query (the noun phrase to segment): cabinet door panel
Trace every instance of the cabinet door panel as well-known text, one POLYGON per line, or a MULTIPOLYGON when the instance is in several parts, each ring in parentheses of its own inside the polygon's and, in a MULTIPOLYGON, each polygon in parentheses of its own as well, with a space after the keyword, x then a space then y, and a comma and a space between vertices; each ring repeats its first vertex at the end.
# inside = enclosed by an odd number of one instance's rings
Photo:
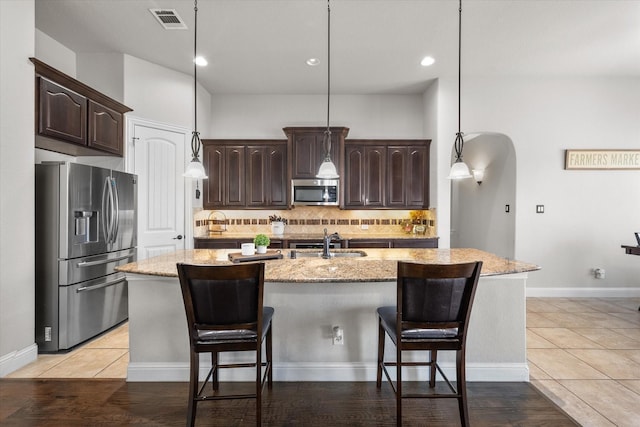
MULTIPOLYGON (((289 140, 291 145, 291 178, 296 179, 310 179, 315 178, 321 164, 325 157, 324 139, 326 128, 322 127, 299 127, 295 128, 285 128, 283 129, 289 140)), ((341 171, 341 160, 344 148, 344 139, 348 133, 349 129, 342 127, 331 127, 331 143, 330 156, 338 171, 341 171)))
POLYGON ((38 130, 39 134, 51 137, 80 145, 86 145, 87 136, 86 129, 87 107, 87 98, 43 78, 39 78, 39 107, 38 130))
POLYGON ((294 135, 293 154, 294 158, 293 165, 293 178, 313 178, 317 173, 317 152, 316 135, 311 133, 302 133, 294 135))
POLYGON ((123 118, 122 114, 118 112, 89 99, 88 108, 89 119, 88 126, 88 139, 87 143, 89 147, 95 148, 121 156, 123 155, 123 118))
POLYGON ((393 241, 393 248, 438 248, 438 238, 416 238, 414 239, 397 239, 393 241))
POLYGON ((428 159, 426 146, 412 146, 408 148, 407 174, 406 201, 407 206, 414 207, 428 207, 429 201, 428 193, 429 189, 428 159))
POLYGON ((344 202, 346 206, 362 206, 364 203, 364 192, 365 192, 363 180, 364 170, 364 151, 363 147, 358 145, 359 146, 347 146, 345 150, 345 169, 344 190, 345 188, 344 202))
POLYGON ((240 248, 240 241, 233 239, 224 239, 220 238, 210 239, 194 238, 194 249, 233 249, 240 248))
POLYGON ((350 239, 348 242, 348 247, 351 248, 391 248, 392 244, 391 240, 368 240, 350 239))
POLYGON ((269 190, 267 194, 267 204, 276 207, 278 206, 283 207, 287 207, 287 158, 286 154, 287 148, 285 144, 272 146, 267 147, 268 152, 267 161, 268 179, 266 179, 269 185, 269 190))
POLYGON ((224 147, 205 144, 203 146, 203 164, 209 178, 203 181, 203 208, 208 209, 219 207, 224 204, 225 169, 224 154, 224 147))
POLYGON ((229 146, 225 148, 225 166, 226 170, 225 199, 225 205, 230 206, 245 206, 245 153, 244 146, 229 146))
POLYGON ((387 191, 387 206, 394 207, 401 207, 406 206, 405 188, 407 184, 406 179, 406 155, 407 151, 406 147, 388 147, 387 155, 388 159, 388 176, 387 180, 388 184, 387 191))
POLYGON ((372 207, 381 207, 385 206, 385 163, 386 153, 385 147, 375 146, 377 147, 365 147, 365 161, 366 163, 364 177, 364 185, 365 189, 364 200, 364 205, 372 207))
POLYGON ((268 183, 266 177, 267 175, 265 153, 268 149, 265 147, 248 146, 247 149, 247 168, 246 172, 247 178, 247 187, 246 206, 260 206, 268 204, 267 197, 267 191, 268 183))

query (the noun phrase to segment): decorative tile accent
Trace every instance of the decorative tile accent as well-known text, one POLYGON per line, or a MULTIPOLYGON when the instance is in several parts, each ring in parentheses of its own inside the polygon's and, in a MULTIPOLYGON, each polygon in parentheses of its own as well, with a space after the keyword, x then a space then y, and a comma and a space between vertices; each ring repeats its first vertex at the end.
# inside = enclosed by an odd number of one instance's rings
POLYGON ((426 225, 426 236, 436 237, 436 209, 424 210, 342 210, 338 208, 304 206, 289 210, 235 210, 215 211, 226 215, 226 221, 208 218, 213 211, 195 209, 193 217, 195 226, 194 233, 196 237, 208 236, 210 225, 226 224, 227 235, 238 234, 255 234, 262 233, 269 234, 271 230, 269 217, 279 216, 287 220, 285 228, 285 234, 311 234, 322 233, 324 228, 332 225, 333 231, 346 234, 368 235, 381 234, 391 235, 401 233, 405 233, 399 225, 409 223, 426 225), (366 229, 362 229, 361 225, 368 225, 366 229))

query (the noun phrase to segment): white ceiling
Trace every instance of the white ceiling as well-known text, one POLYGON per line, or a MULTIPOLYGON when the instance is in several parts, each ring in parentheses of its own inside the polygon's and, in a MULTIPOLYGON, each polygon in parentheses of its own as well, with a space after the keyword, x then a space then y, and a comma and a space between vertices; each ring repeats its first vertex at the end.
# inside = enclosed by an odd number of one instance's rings
MULTIPOLYGON (((640 76, 640 0, 463 0, 462 75, 477 75, 640 76)), ((327 5, 326 0, 198 0, 198 51, 209 59, 209 67, 198 69, 198 80, 212 93, 267 93, 290 94, 326 93, 327 5), (319 57, 323 62, 318 67, 309 67, 304 62, 311 57, 319 57)), ((369 93, 396 94, 421 93, 433 78, 457 73, 458 2, 454 0, 331 0, 331 93, 369 93), (418 63, 424 55, 434 56, 436 63, 427 69, 418 63)), ((188 74, 192 73, 194 5, 192 0, 36 0, 36 27, 77 53, 124 53, 188 74), (151 8, 175 9, 188 26, 188 30, 164 30, 147 9, 151 8)))

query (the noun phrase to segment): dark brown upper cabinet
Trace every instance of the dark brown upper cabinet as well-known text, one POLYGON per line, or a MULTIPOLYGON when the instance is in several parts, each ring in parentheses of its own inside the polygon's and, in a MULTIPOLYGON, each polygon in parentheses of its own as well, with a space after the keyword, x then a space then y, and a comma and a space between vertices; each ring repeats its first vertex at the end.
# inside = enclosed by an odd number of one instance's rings
POLYGON ((87 126, 87 99, 80 95, 48 80, 41 77, 37 79, 39 100, 38 107, 38 134, 70 142, 71 143, 83 146, 86 144, 87 126))
POLYGON ((370 208, 411 209, 425 209, 429 207, 429 152, 430 140, 346 140, 344 155, 344 207, 348 209, 370 208))
POLYGON ((75 156, 94 155, 108 155, 123 156, 124 114, 133 110, 124 105, 46 64, 34 58, 29 58, 35 64, 36 80, 36 147, 75 156))
MULTIPOLYGON (((289 143, 289 156, 291 159, 291 179, 310 179, 315 178, 321 164, 325 157, 324 138, 326 127, 286 127, 282 129, 287 136, 289 143)), ((344 141, 349 131, 347 127, 330 127, 331 135, 331 148, 330 152, 331 158, 334 163, 339 174, 341 174, 342 155, 344 148, 344 141)))
POLYGON ((362 207, 373 208, 385 207, 385 190, 386 186, 385 182, 386 170, 385 166, 386 162, 386 147, 382 145, 374 145, 352 144, 347 142, 345 145, 345 152, 344 161, 345 165, 344 190, 344 205, 348 208, 358 208, 362 207))
POLYGON ((287 207, 287 146, 285 142, 280 144, 256 145, 250 145, 246 147, 247 157, 247 194, 246 203, 247 207, 287 207))
POLYGON ((227 208, 241 209, 248 208, 275 208, 286 209, 288 205, 287 181, 287 142, 274 140, 203 140, 203 164, 209 178, 203 181, 203 205, 204 209, 227 208))

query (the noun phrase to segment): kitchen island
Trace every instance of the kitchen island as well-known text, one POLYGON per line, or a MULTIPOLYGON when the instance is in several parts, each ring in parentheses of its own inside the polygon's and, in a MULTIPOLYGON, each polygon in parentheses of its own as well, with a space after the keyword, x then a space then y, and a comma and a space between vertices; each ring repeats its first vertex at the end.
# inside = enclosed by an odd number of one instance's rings
MULTIPOLYGON (((300 256, 291 260, 289 250, 282 250, 283 259, 265 260, 265 304, 275 308, 273 331, 274 380, 279 381, 374 381, 376 371, 377 323, 376 310, 378 306, 395 304, 397 260, 430 263, 455 263, 482 260, 484 264, 471 316, 467 354, 467 380, 472 381, 527 381, 529 376, 526 357, 525 288, 528 272, 540 269, 536 265, 507 259, 475 249, 364 249, 364 257, 337 257, 326 259, 300 256), (340 326, 344 332, 343 345, 332 345, 332 326, 340 326)), ((238 251, 198 249, 180 251, 121 266, 117 269, 126 273, 129 284, 129 316, 130 358, 127 381, 188 381, 189 363, 189 349, 185 314, 175 264, 181 263, 229 265, 228 255, 238 251)), ((454 356, 443 352, 439 359, 445 372, 454 376, 454 356)), ((252 374, 248 369, 246 373, 223 373, 222 380, 251 380, 252 374)), ((425 378, 425 373, 407 370, 408 378, 425 378)), ((201 370, 204 374, 210 361, 203 357, 201 370)), ((244 355, 236 354, 234 360, 243 360, 244 355)), ((350 252, 355 250, 344 249, 333 252, 350 252)))

